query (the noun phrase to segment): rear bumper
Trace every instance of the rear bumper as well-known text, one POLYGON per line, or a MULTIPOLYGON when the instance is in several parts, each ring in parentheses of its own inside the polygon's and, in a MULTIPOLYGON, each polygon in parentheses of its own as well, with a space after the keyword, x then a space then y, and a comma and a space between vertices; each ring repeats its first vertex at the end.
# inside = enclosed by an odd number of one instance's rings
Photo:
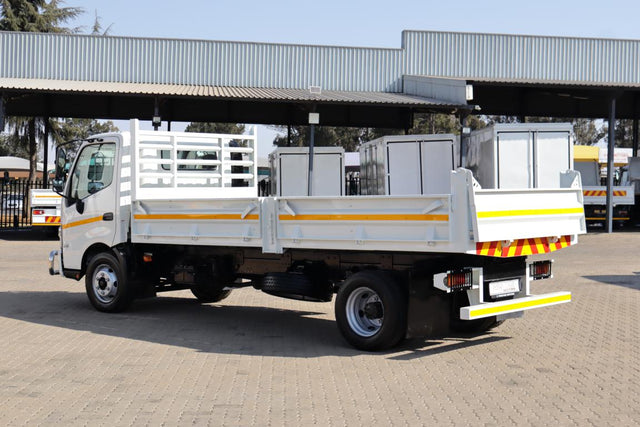
POLYGON ((32 215, 32 226, 56 226, 54 227, 60 226, 61 217, 58 215, 32 215))
POLYGON ((570 302, 571 300, 571 292, 556 292, 546 294, 536 295, 504 301, 490 303, 486 303, 470 306, 460 308, 460 318, 463 320, 471 320, 506 314, 519 312, 531 309, 545 307, 570 302))

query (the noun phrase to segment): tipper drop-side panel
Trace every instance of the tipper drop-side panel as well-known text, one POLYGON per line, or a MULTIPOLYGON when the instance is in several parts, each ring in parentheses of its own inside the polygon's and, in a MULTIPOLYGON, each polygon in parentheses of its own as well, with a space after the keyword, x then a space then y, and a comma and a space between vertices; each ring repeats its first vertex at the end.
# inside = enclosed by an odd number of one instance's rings
POLYGON ((291 197, 285 198, 181 199, 178 204, 167 197, 132 201, 132 242, 249 247, 259 247, 266 253, 280 253, 286 248, 420 252, 477 253, 477 242, 514 241, 526 238, 553 238, 584 233, 584 216, 581 204, 581 188, 573 183, 569 188, 549 190, 482 190, 476 187, 469 171, 460 169, 452 173, 451 194, 424 196, 291 197))

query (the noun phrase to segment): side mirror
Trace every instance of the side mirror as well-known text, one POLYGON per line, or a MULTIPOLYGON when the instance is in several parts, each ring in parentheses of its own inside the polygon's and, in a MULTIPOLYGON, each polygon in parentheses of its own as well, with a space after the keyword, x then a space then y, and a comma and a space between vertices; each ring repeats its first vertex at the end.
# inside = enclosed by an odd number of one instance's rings
POLYGON ((65 172, 65 167, 67 162, 66 159, 66 152, 62 147, 58 147, 56 151, 55 175, 55 179, 63 179, 65 172))
POLYGON ((64 188, 64 181, 56 178, 52 182, 52 188, 54 192, 58 193, 62 193, 64 188))
POLYGON ((67 153, 62 147, 58 147, 56 151, 55 173, 55 177, 52 183, 53 190, 58 193, 62 193, 64 187, 66 175, 67 157, 66 159, 67 153))
POLYGON ((79 214, 83 214, 85 206, 83 200, 79 199, 76 199, 76 209, 79 214))

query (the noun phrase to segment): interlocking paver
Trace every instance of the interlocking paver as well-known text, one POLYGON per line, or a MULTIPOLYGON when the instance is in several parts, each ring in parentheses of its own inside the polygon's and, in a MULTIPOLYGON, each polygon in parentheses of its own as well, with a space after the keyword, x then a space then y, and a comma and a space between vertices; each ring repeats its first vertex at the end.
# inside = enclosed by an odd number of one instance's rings
POLYGON ((554 280, 534 283, 534 292, 573 291, 571 304, 531 311, 522 318, 509 321, 490 334, 410 341, 388 353, 366 354, 350 348, 342 341, 334 323, 333 306, 278 299, 250 289, 237 290, 221 305, 198 305, 187 291, 136 302, 129 312, 113 315, 94 312, 85 297, 83 283, 47 275, 47 253, 59 244, 55 240, 25 239, 25 233, 0 233, 0 333, 4 341, 0 355, 0 425, 265 425, 430 425, 439 424, 508 425, 636 425, 640 417, 640 274, 636 256, 640 232, 585 235, 578 246, 555 253, 554 280))

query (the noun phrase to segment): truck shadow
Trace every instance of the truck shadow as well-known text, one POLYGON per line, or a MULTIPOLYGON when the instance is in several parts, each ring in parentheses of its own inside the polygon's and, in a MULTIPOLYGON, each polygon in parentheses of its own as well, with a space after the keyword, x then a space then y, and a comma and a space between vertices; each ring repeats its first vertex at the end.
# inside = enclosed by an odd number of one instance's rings
POLYGON ((361 355, 382 356, 394 360, 404 360, 432 355, 501 339, 493 337, 479 341, 471 341, 466 338, 452 345, 430 348, 432 342, 421 339, 411 339, 398 348, 382 353, 366 353, 352 348, 342 339, 333 320, 321 318, 331 306, 325 305, 322 312, 238 305, 202 305, 191 299, 165 296, 137 301, 129 311, 117 314, 101 313, 94 310, 83 293, 54 291, 50 292, 0 292, 0 317, 71 330, 90 332, 94 334, 187 348, 207 353, 253 355, 287 357, 356 356, 361 355))
POLYGON ((601 275, 583 276, 584 278, 606 284, 619 286, 628 288, 633 289, 640 290, 640 272, 634 272, 634 275, 601 275))
POLYGON ((510 337, 503 336, 499 336, 494 332, 481 333, 483 334, 473 335, 467 334, 458 336, 435 338, 431 338, 426 341, 423 339, 416 339, 410 340, 396 350, 400 351, 403 353, 390 357, 391 360, 407 361, 428 356, 433 356, 461 349, 484 345, 510 339, 510 337))
POLYGON ((35 228, 23 228, 15 230, 13 229, 0 229, 0 240, 9 241, 57 241, 58 240, 57 230, 50 230, 43 227, 35 228))

